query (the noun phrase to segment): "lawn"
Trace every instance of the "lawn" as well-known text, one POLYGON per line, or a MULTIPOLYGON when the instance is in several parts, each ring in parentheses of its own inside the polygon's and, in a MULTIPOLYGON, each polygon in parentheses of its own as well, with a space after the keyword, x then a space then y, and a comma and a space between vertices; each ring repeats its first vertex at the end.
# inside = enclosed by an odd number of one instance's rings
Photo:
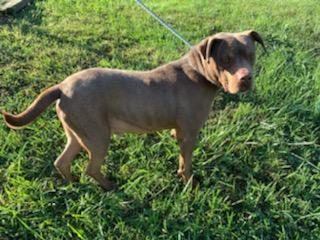
MULTIPOLYGON (((256 83, 256 93, 233 96, 220 92, 212 104, 212 112, 200 134, 193 160, 194 173, 200 181, 200 186, 194 191, 183 185, 176 174, 179 153, 178 146, 167 131, 146 135, 131 135, 113 136, 111 146, 103 169, 106 174, 121 186, 117 192, 104 192, 88 177, 83 174, 87 161, 87 156, 84 152, 74 161, 73 172, 81 177, 80 182, 71 184, 65 183, 53 166, 53 162, 63 149, 66 140, 53 106, 49 108, 36 122, 22 130, 10 130, 0 120, 0 239, 298 239, 320 239, 320 12, 320 5, 317 0, 255 1, 232 0, 224 1, 213 0, 191 1, 172 0, 164 1, 143 1, 183 34, 191 42, 195 44, 208 35, 223 31, 234 32, 255 29, 263 36, 268 50, 267 55, 257 46, 256 83)), ((187 47, 138 7, 133 0, 76 0, 40 0, 14 16, 0 16, 0 108, 14 112, 22 111, 29 105, 41 90, 57 83, 78 70, 96 66, 140 70, 149 69, 179 58, 188 51, 187 47)))

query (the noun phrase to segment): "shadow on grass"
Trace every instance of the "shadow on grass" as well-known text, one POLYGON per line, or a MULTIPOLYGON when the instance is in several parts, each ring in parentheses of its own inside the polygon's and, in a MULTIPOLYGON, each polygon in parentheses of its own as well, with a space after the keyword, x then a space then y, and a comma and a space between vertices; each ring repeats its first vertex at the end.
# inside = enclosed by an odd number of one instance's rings
POLYGON ((2 25, 6 25, 11 26, 14 22, 14 20, 20 20, 18 21, 24 20, 28 21, 30 24, 35 25, 40 25, 42 22, 43 15, 43 11, 41 8, 37 7, 35 3, 31 3, 33 4, 30 4, 25 8, 18 12, 17 13, 5 14, 0 15, 0 24, 2 25))
MULTIPOLYGON (((89 39, 84 43, 80 43, 73 39, 69 39, 65 37, 61 37, 57 35, 52 33, 48 30, 45 29, 48 27, 41 27, 42 22, 44 15, 43 11, 44 11, 41 7, 37 7, 36 4, 32 4, 23 10, 18 13, 12 15, 8 15, 0 16, 0 24, 12 26, 17 24, 16 20, 23 24, 19 25, 21 32, 25 35, 30 34, 34 35, 39 38, 47 40, 49 42, 55 42, 59 44, 66 44, 80 48, 100 56, 104 58, 110 58, 110 53, 111 49, 107 47, 106 49, 98 49, 92 46, 95 42, 101 40, 95 40, 89 39)), ((103 37, 104 40, 110 39, 110 42, 113 38, 108 36, 108 39, 104 36, 103 37)), ((126 44, 122 44, 122 47, 125 47, 126 44)), ((128 42, 127 45, 131 45, 128 42)))

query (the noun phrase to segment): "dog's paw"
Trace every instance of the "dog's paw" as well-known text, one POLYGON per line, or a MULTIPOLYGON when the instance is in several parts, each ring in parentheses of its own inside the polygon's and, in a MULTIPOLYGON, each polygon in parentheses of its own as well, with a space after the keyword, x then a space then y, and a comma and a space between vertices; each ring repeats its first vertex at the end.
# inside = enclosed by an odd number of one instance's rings
POLYGON ((199 181, 196 177, 192 177, 192 189, 196 189, 199 185, 200 187, 200 182, 199 181))
POLYGON ((104 185, 99 185, 102 187, 104 191, 113 191, 118 189, 118 185, 114 182, 107 180, 102 184, 104 185))
POLYGON ((80 177, 72 175, 72 178, 71 176, 70 182, 72 182, 76 183, 80 182, 80 177))
POLYGON ((193 188, 191 189, 196 189, 199 185, 199 181, 196 177, 192 175, 189 179, 187 179, 180 173, 181 178, 184 184, 187 185, 189 185, 193 188))

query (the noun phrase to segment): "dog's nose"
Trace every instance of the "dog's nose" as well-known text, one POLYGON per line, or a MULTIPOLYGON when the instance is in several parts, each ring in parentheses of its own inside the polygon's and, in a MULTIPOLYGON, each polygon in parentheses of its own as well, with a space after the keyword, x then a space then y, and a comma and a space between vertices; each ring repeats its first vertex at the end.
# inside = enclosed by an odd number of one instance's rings
POLYGON ((252 80, 252 76, 251 72, 247 69, 245 68, 241 68, 243 69, 239 69, 238 73, 237 71, 238 79, 242 82, 248 82, 252 80))
POLYGON ((250 74, 249 74, 242 76, 240 79, 241 81, 248 82, 252 80, 252 75, 250 74))

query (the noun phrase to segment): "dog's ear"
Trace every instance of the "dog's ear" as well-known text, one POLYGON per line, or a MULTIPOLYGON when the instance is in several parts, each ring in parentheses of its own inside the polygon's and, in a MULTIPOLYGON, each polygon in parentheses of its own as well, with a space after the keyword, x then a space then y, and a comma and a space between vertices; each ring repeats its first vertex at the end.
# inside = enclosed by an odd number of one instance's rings
POLYGON ((266 53, 267 51, 262 38, 259 33, 253 30, 250 30, 245 33, 250 36, 253 40, 259 43, 263 48, 266 53))
POLYGON ((206 60, 208 63, 210 58, 213 54, 213 50, 216 48, 218 48, 218 46, 222 40, 214 37, 209 37, 202 41, 199 45, 199 50, 204 60, 206 60))
POLYGON ((223 40, 222 39, 218 39, 214 37, 208 37, 192 48, 189 54, 189 62, 194 69, 201 74, 210 82, 216 85, 218 85, 217 81, 218 77, 218 72, 217 65, 215 59, 212 60, 214 61, 210 61, 210 59, 214 58, 215 52, 217 52, 220 46, 220 44, 223 40))

